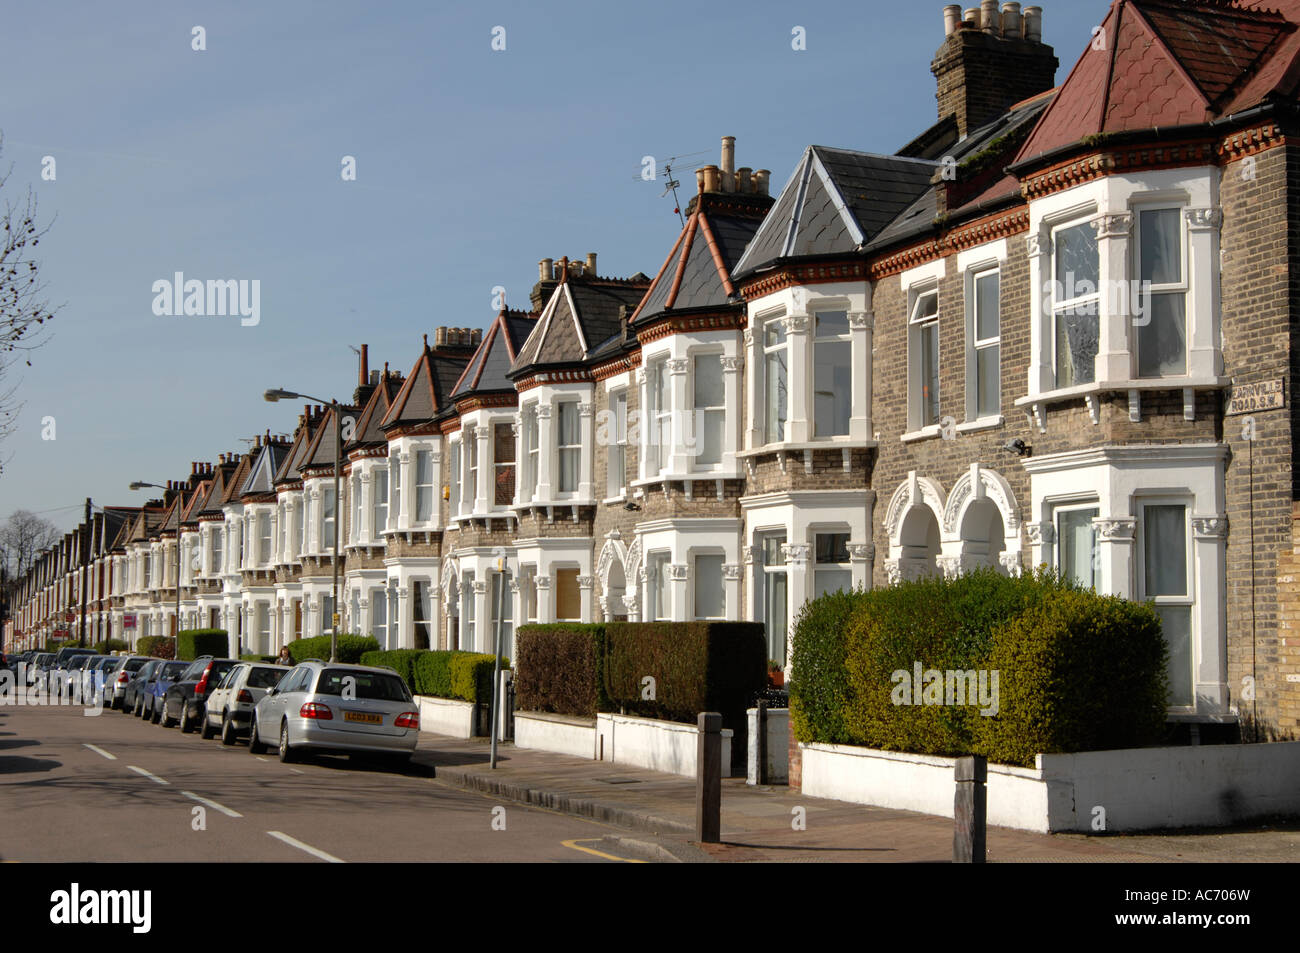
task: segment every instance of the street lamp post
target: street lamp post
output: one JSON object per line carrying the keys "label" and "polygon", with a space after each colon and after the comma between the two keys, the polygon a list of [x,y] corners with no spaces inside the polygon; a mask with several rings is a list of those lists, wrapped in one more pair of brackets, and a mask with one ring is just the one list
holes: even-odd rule
{"label": "street lamp post", "polygon": [[[175,634],[177,649],[179,646],[179,635],[181,623],[181,533],[182,529],[181,508],[183,498],[182,489],[178,486],[176,490],[176,514],[177,518],[176,539],[175,611]],[[146,488],[157,488],[165,491],[169,488],[162,485],[139,481],[129,484],[129,489],[134,491]]]}
{"label": "street lamp post", "polygon": [[341,498],[340,494],[342,405],[337,402],[276,388],[265,391],[264,398],[267,402],[276,402],[283,399],[310,401],[330,407],[334,417],[335,438],[333,475],[334,479],[334,508],[332,605],[331,610],[331,645],[330,662],[337,662],[337,632],[340,617],[339,566],[339,543],[341,532]]}

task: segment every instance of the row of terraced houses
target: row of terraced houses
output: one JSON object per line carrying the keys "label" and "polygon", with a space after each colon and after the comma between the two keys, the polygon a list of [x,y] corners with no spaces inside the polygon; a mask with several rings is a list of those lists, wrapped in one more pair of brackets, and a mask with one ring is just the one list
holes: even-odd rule
{"label": "row of terraced houses", "polygon": [[[1171,650],[1170,717],[1192,736],[1234,737],[1243,723],[1276,738],[1295,738],[1300,709],[1296,417],[1293,411],[1300,239],[1300,1],[1118,0],[1059,87],[1055,52],[1042,41],[1042,9],[1011,3],[944,9],[945,37],[933,61],[940,120],[892,155],[810,145],[777,195],[765,170],[735,166],[734,139],[724,137],[720,165],[701,168],[685,226],[654,276],[603,277],[595,257],[542,259],[528,310],[502,310],[486,329],[432,328],[406,373],[362,367],[354,394],[341,410],[304,406],[292,435],[262,434],[251,449],[191,465],[190,473],[147,506],[108,508],[46,555],[19,587],[10,647],[41,645],[57,629],[79,630],[82,542],[89,547],[88,640],[172,632],[179,544],[181,626],[226,628],[232,651],[272,653],[289,640],[330,630],[334,533],[341,533],[341,630],[373,634],[384,646],[492,649],[502,585],[507,653],[514,625],[534,621],[748,619],[766,624],[771,659],[787,664],[788,636],[803,602],[825,592],[987,567],[1014,574],[1045,564],[1100,590],[1156,603]],[[334,440],[342,427],[341,499],[334,498]]]}

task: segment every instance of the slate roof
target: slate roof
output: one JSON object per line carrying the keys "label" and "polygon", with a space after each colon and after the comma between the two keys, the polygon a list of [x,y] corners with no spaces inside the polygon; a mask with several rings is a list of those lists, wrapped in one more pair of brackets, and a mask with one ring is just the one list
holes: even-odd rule
{"label": "slate roof", "polygon": [[238,456],[236,464],[227,479],[223,495],[220,501],[220,505],[237,503],[244,492],[243,487],[251,469],[253,457],[250,453],[243,453]]}
{"label": "slate roof", "polygon": [[479,346],[453,388],[451,395],[452,400],[459,400],[477,393],[504,392],[514,393],[514,386],[507,376],[515,360],[537,323],[537,315],[521,311],[504,309],[497,316],[487,330]]}
{"label": "slate roof", "polygon": [[624,307],[629,314],[640,303],[651,283],[648,276],[639,273],[628,280],[587,276],[565,276],[551,294],[537,322],[512,365],[510,376],[514,378],[532,369],[549,366],[571,366],[585,362],[594,354],[596,347],[622,331],[622,312]]}
{"label": "slate roof", "polygon": [[404,383],[393,400],[392,405],[380,425],[381,430],[386,431],[399,426],[429,422],[454,408],[450,400],[450,394],[468,363],[470,354],[461,352],[451,352],[429,347],[426,335],[421,354]]}
{"label": "slate roof", "polygon": [[930,182],[940,164],[935,161],[900,156],[887,156],[814,145],[808,147],[772,209],[734,269],[733,277],[741,278],[784,259],[853,253],[866,245],[930,187]]}
{"label": "slate roof", "polygon": [[304,459],[310,446],[315,427],[319,421],[308,404],[301,418],[302,422],[295,431],[288,453],[274,479],[275,484],[293,482],[301,479],[301,464]]}
{"label": "slate roof", "polygon": [[1257,105],[1272,95],[1294,100],[1300,81],[1300,0],[1249,2],[1226,0],[1115,0],[1100,28],[1106,36],[1105,49],[1095,49],[1091,42],[1062,85],[1058,95],[1016,157],[1017,164],[1069,146],[1088,136],[1203,123]]}
{"label": "slate roof", "polygon": [[691,215],[647,293],[631,317],[631,324],[644,324],[670,311],[708,310],[730,307],[736,291],[730,275],[774,202],[770,197],[744,193],[699,192]]}
{"label": "slate roof", "polygon": [[210,491],[212,479],[205,479],[198,482],[194,489],[190,494],[182,513],[182,524],[196,522],[199,513]]}
{"label": "slate roof", "polygon": [[386,364],[378,384],[373,390],[354,427],[352,440],[346,442],[344,446],[345,455],[352,450],[381,445],[386,445],[387,441],[380,427],[391,407],[393,399],[400,390],[404,380],[400,373],[390,372]]}
{"label": "slate roof", "polygon": [[274,484],[276,475],[289,455],[290,445],[276,440],[269,440],[264,442],[258,451],[240,495],[270,494],[275,492]]}
{"label": "slate roof", "polygon": [[[299,465],[300,470],[328,467],[332,472],[335,460],[335,430],[337,417],[333,408],[327,408]],[[340,405],[344,415],[355,415],[357,408],[346,405]],[[346,461],[346,454],[340,453],[339,461],[341,467]]]}

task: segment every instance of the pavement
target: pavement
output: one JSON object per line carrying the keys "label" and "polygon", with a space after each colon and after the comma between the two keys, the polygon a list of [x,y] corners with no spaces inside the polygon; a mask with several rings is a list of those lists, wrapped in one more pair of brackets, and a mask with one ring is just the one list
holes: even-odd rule
{"label": "pavement", "polygon": [[[422,735],[415,762],[433,767],[439,781],[483,794],[600,822],[621,829],[603,837],[606,846],[620,854],[638,854],[648,860],[687,862],[840,862],[949,863],[952,856],[953,821],[947,818],[810,797],[783,786],[750,786],[741,778],[723,779],[720,845],[695,842],[695,779],[563,755],[500,744],[497,769],[490,768],[488,741],[456,739],[427,732]],[[1300,862],[1300,820],[1229,830],[1162,832],[1138,835],[1044,835],[991,826],[986,834],[989,863],[1199,863]]]}

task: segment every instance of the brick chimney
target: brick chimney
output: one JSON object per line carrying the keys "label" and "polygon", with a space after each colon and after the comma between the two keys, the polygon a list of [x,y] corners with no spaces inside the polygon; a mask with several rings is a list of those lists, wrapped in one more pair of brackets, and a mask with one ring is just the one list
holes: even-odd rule
{"label": "brick chimney", "polygon": [[981,7],[962,10],[957,4],[944,7],[945,38],[930,67],[936,78],[939,119],[955,116],[959,135],[963,137],[1003,114],[1011,105],[1053,88],[1059,62],[1052,48],[1042,42],[1042,7],[1025,7],[1022,14],[1020,3],[1004,3],[999,12],[997,0],[982,0]]}

